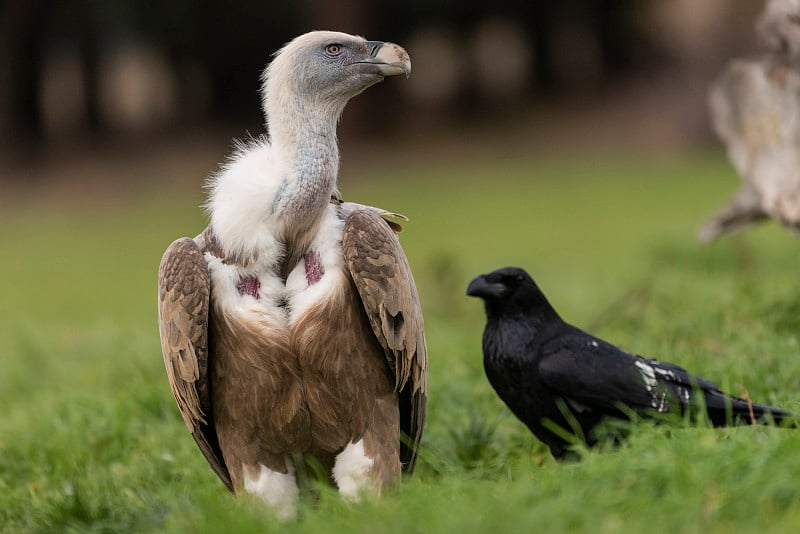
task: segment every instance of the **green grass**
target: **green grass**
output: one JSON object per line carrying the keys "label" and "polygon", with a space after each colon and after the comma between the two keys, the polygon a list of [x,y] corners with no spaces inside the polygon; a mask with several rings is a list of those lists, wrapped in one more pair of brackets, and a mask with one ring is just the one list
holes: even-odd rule
{"label": "green grass", "polygon": [[483,376],[480,347],[484,317],[480,303],[463,295],[472,276],[508,264],[528,268],[565,318],[631,350],[684,365],[737,394],[745,388],[754,399],[800,411],[800,301],[798,241],[772,223],[711,245],[700,245],[693,237],[699,223],[730,196],[737,185],[729,167],[719,155],[678,160],[524,160],[399,165],[340,180],[346,198],[403,212],[412,218],[401,237],[414,270],[425,309],[430,361],[429,416],[418,473],[380,502],[343,503],[333,491],[322,491],[318,503],[305,503],[300,519],[283,525],[246,501],[230,498],[206,464],[179,417],[163,371],[155,315],[155,277],[161,252],[174,237],[198,233],[203,225],[200,188],[162,192],[147,185],[126,204],[86,211],[29,199],[0,217],[0,528],[6,532],[220,532],[472,532],[571,531],[800,532],[800,432],[770,428],[669,428],[638,424],[631,439],[618,449],[586,451],[579,463],[557,464],[497,398]]}

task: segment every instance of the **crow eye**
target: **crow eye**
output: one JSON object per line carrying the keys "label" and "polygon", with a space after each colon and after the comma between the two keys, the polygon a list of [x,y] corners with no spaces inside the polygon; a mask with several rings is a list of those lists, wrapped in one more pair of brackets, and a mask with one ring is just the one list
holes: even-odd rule
{"label": "crow eye", "polygon": [[332,56],[336,56],[340,54],[342,50],[342,46],[339,44],[330,44],[325,48],[326,53]]}
{"label": "crow eye", "polygon": [[521,274],[517,274],[515,278],[517,282],[523,282],[524,280],[524,276]]}

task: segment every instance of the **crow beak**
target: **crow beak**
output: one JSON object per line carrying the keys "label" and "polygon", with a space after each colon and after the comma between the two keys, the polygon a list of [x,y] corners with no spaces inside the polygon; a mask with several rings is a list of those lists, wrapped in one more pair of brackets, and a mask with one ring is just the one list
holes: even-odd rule
{"label": "crow beak", "polygon": [[408,77],[411,71],[411,64],[409,55],[404,48],[391,42],[367,41],[366,44],[369,51],[369,58],[359,63],[366,63],[375,65],[382,76],[392,76],[402,74]]}
{"label": "crow beak", "polygon": [[509,288],[505,285],[497,282],[493,283],[487,280],[486,275],[481,275],[471,281],[467,289],[467,295],[470,296],[484,298],[501,298],[507,296],[509,293]]}

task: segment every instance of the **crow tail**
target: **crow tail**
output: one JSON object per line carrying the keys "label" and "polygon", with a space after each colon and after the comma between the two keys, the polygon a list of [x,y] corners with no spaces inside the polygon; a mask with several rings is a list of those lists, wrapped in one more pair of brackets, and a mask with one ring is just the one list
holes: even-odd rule
{"label": "crow tail", "polygon": [[772,424],[779,425],[784,421],[793,420],[794,416],[791,412],[778,408],[751,402],[749,398],[742,398],[729,396],[717,391],[706,392],[705,398],[708,415],[714,427],[718,427],[734,425],[763,424]]}

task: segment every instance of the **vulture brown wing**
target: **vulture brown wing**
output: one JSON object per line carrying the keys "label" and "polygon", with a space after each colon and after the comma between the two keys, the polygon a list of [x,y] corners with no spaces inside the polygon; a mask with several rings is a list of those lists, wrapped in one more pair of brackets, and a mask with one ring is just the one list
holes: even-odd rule
{"label": "vulture brown wing", "polygon": [[174,241],[163,255],[159,270],[159,297],[158,310],[160,338],[166,371],[172,391],[184,420],[191,433],[208,462],[229,490],[233,491],[230,475],[224,463],[216,435],[212,415],[208,368],[209,361],[208,330],[210,279],[207,265],[200,247],[196,241],[185,237]]}
{"label": "vulture brown wing", "polygon": [[413,471],[424,425],[427,395],[427,356],[422,313],[419,298],[409,265],[393,228],[398,228],[382,218],[379,210],[346,203],[348,209],[341,211],[344,219],[343,248],[345,263],[357,289],[374,334],[384,349],[389,367],[394,374],[400,401],[401,431],[404,435],[401,447],[401,461],[406,471]]}

